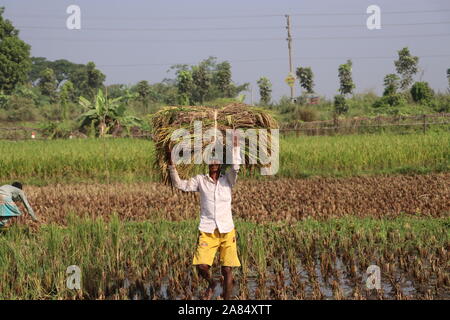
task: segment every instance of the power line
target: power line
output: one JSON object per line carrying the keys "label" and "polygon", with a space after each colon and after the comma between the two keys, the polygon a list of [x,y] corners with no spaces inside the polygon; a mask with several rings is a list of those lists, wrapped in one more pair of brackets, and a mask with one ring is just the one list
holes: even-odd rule
{"label": "power line", "polygon": [[[120,28],[98,27],[83,27],[82,30],[93,31],[199,31],[222,30],[247,30],[270,29],[276,29],[280,30],[285,27],[279,26],[255,26],[253,27],[207,27],[185,28]],[[42,26],[17,26],[17,28],[22,29],[38,29],[61,30],[66,30],[66,27]]]}
{"label": "power line", "polygon": [[[349,59],[354,60],[375,60],[394,59],[399,58],[395,56],[359,56],[354,57],[346,56],[335,56],[333,57],[305,57],[293,58],[293,60],[345,60]],[[188,62],[180,63],[182,62],[172,63],[161,63],[139,64],[122,64],[98,65],[98,67],[147,67],[168,66],[180,64],[185,64],[190,65],[198,63],[198,62]],[[260,62],[281,61],[285,61],[287,58],[263,58],[259,59],[230,59],[232,60],[225,59],[231,63],[248,62]],[[450,54],[439,54],[435,55],[425,55],[419,56],[420,59],[425,58],[443,58],[450,57]]]}
{"label": "power line", "polygon": [[[45,41],[72,42],[115,42],[113,43],[122,42],[140,42],[144,41],[165,43],[176,42],[180,43],[193,42],[247,42],[270,41],[281,41],[286,39],[284,38],[229,38],[207,39],[119,39],[82,39],[60,38],[29,38],[26,40]],[[413,35],[402,35],[370,36],[348,36],[304,37],[293,38],[293,40],[335,40],[348,39],[352,40],[363,39],[371,40],[401,38],[416,38],[439,37],[445,37],[450,36],[450,33],[433,33],[435,34]]]}
{"label": "power line", "polygon": [[[285,28],[281,26],[245,26],[243,27],[206,27],[184,28],[124,28],[102,27],[83,27],[82,31],[157,31],[155,32],[164,31],[200,31],[223,30],[280,30]],[[303,25],[290,28],[296,29],[331,28],[343,27],[348,28],[354,27],[363,28],[366,26],[362,24],[354,24],[352,25]],[[450,24],[450,21],[444,21],[440,22],[424,22],[392,24],[382,24],[382,26],[409,26]],[[44,26],[17,26],[17,28],[22,29],[57,30],[66,30],[66,27]]]}
{"label": "power line", "polygon": [[[407,26],[432,25],[449,24],[450,22],[450,21],[444,21],[440,22],[424,22],[404,23],[400,23],[392,24],[384,23],[381,25],[382,27],[387,26],[391,27],[392,26]],[[302,29],[306,28],[310,29],[311,28],[329,28],[344,27],[348,28],[353,27],[357,27],[361,28],[366,26],[362,24],[354,24],[352,25],[306,25],[304,26],[302,25],[298,27],[292,27],[295,28],[302,28]]]}
{"label": "power line", "polygon": [[25,40],[40,41],[47,41],[70,42],[103,42],[110,43],[137,42],[141,42],[145,41],[150,42],[166,43],[170,43],[203,42],[247,42],[270,41],[279,41],[286,40],[283,38],[236,38],[214,39],[119,39],[81,39],[59,38],[28,38]]}
{"label": "power line", "polygon": [[[344,13],[303,13],[291,14],[291,16],[353,16],[351,15],[358,16],[367,15],[367,13],[365,12],[361,13],[348,13],[342,12]],[[383,15],[390,14],[412,14],[433,13],[437,13],[450,12],[450,9],[444,9],[442,10],[432,10],[410,11],[381,11],[382,16]]]}
{"label": "power line", "polygon": [[391,35],[381,36],[338,36],[316,37],[308,37],[294,38],[297,40],[328,40],[333,39],[331,40],[338,39],[336,40],[345,39],[377,39],[398,38],[416,38],[431,37],[450,36],[450,33],[434,33],[436,34],[416,35],[395,35],[389,36]]}
{"label": "power line", "polygon": [[[212,16],[167,16],[163,17],[159,16],[147,17],[117,17],[95,16],[85,16],[85,19],[102,20],[131,20],[129,21],[144,20],[148,21],[151,20],[155,21],[166,20],[204,20],[227,19],[237,19],[260,18],[282,17],[286,14],[256,14],[254,15],[234,15]],[[307,13],[291,13],[290,16],[364,16],[368,14],[365,12],[311,12]],[[443,13],[450,12],[450,9],[445,8],[445,9],[428,10],[394,11],[382,11],[382,15],[399,14],[412,14],[435,13]],[[34,14],[32,15],[23,15],[21,14],[15,15],[8,12],[7,15],[13,18],[57,18],[59,19],[68,17],[65,13],[60,15]]]}

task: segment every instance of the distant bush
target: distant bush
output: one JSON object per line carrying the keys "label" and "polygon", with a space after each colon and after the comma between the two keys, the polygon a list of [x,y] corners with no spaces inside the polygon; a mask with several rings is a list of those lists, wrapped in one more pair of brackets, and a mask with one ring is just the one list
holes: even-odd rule
{"label": "distant bush", "polygon": [[371,106],[378,98],[378,97],[375,92],[371,91],[369,91],[364,93],[354,94],[349,100],[348,98],[348,102],[356,103],[362,105],[366,105]]}
{"label": "distant bush", "polygon": [[43,135],[47,137],[52,139],[61,138],[68,138],[72,132],[76,130],[77,126],[76,122],[70,121],[65,121],[61,122],[46,122],[40,126],[42,130]]}
{"label": "distant bush", "polygon": [[19,107],[19,108],[12,110],[8,111],[7,114],[7,121],[32,121],[36,120],[36,114],[33,109],[30,109],[26,107]]}
{"label": "distant bush", "polygon": [[283,96],[279,101],[277,105],[273,105],[273,108],[277,110],[280,114],[289,114],[295,112],[297,106],[295,103],[291,102],[291,99],[285,96]]}
{"label": "distant bush", "polygon": [[405,95],[400,93],[399,93],[388,95],[381,97],[374,102],[372,106],[375,108],[383,108],[399,106],[405,105],[407,102]]}
{"label": "distant bush", "polygon": [[7,95],[6,95],[0,92],[0,109],[6,109],[8,101],[9,101],[9,97],[11,96]]}
{"label": "distant bush", "polygon": [[434,95],[434,91],[430,88],[427,82],[415,82],[410,91],[412,97],[414,101],[414,102],[421,103],[429,103],[432,99]]}
{"label": "distant bush", "polygon": [[40,101],[44,99],[44,100],[49,98],[48,97],[42,96],[40,93],[38,88],[33,87],[29,85],[18,85],[14,90],[12,95],[15,96],[29,99],[33,101],[34,106],[38,106],[40,105]]}
{"label": "distant bush", "polygon": [[34,103],[31,99],[14,95],[12,95],[8,101],[6,105],[7,116],[6,117],[8,121],[32,121],[36,120],[36,113]]}
{"label": "distant bush", "polygon": [[318,115],[318,111],[310,107],[299,107],[295,110],[294,115],[294,119],[292,120],[299,120],[307,122],[314,121],[318,120],[319,116]]}
{"label": "distant bush", "polygon": [[58,104],[47,104],[45,105],[39,109],[40,113],[45,119],[54,121],[57,120],[63,120],[63,111],[62,107]]}
{"label": "distant bush", "polygon": [[435,112],[445,113],[449,113],[450,111],[450,95],[448,94],[443,94],[439,93],[434,96],[431,100],[427,102],[427,105],[432,108]]}

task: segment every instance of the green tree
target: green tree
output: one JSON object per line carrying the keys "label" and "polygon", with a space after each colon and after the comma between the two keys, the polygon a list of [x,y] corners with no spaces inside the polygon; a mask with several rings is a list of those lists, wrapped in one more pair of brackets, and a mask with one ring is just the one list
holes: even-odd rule
{"label": "green tree", "polygon": [[420,103],[426,103],[431,101],[434,95],[434,93],[427,82],[415,82],[411,88],[411,95],[414,101]]}
{"label": "green tree", "polygon": [[385,76],[384,80],[384,84],[385,90],[384,88],[383,96],[386,96],[396,94],[398,89],[400,85],[399,82],[400,78],[395,74],[389,74]]}
{"label": "green tree", "polygon": [[54,71],[56,79],[58,83],[58,88],[62,82],[68,80],[69,80],[71,73],[75,72],[75,70],[76,70],[83,67],[83,65],[81,64],[76,64],[64,59],[61,59],[51,62],[49,67]]}
{"label": "green tree", "polygon": [[148,82],[149,81],[144,80],[137,82],[136,88],[137,96],[138,94],[137,99],[143,103],[146,108],[148,107],[148,104],[151,93],[151,88]]}
{"label": "green tree", "polygon": [[122,96],[125,94],[127,87],[126,85],[122,84],[113,84],[106,86],[106,88],[105,89],[109,98],[117,98]]}
{"label": "green tree", "polygon": [[182,105],[189,105],[192,95],[192,91],[194,87],[193,76],[191,71],[189,70],[180,70],[177,75],[176,84],[177,82],[177,87],[179,95],[179,103]]}
{"label": "green tree", "polygon": [[85,112],[80,116],[80,127],[82,128],[92,126],[96,127],[98,131],[98,135],[101,137],[105,137],[108,132],[113,128],[137,126],[141,126],[141,120],[138,118],[127,114],[125,106],[121,101],[121,97],[112,99],[108,99],[103,93],[103,92],[100,88],[95,98],[95,103],[93,103],[81,96],[79,100],[80,105],[84,108]]}
{"label": "green tree", "polygon": [[171,105],[176,105],[179,99],[179,95],[175,80],[166,78],[162,81],[151,85],[151,101],[158,102],[162,104]]}
{"label": "green tree", "polygon": [[48,68],[53,70],[59,87],[62,82],[66,80],[70,79],[72,73],[76,72],[77,70],[85,68],[85,66],[81,64],[76,64],[64,59],[54,60],[56,61],[50,61],[43,57],[32,57],[31,60],[32,64],[31,69],[29,73],[29,82],[35,83],[39,81],[42,71]]}
{"label": "green tree", "polygon": [[[208,100],[213,100],[219,98],[234,98],[242,92],[248,90],[249,82],[238,86],[232,82],[231,65],[227,60],[218,64],[215,57],[208,57],[195,66],[190,66],[186,64],[179,64],[171,66],[169,70],[174,70],[176,75],[175,83],[177,88],[177,103],[186,104],[189,97],[189,103],[197,103]],[[188,74],[191,73],[192,81],[192,85]]]}
{"label": "green tree", "polygon": [[3,18],[4,8],[0,6],[0,91],[9,94],[13,91],[17,84],[25,83],[28,77],[28,73],[31,67],[30,52],[30,46],[19,38],[19,31],[15,29],[11,22]]}
{"label": "green tree", "polygon": [[63,119],[67,119],[68,115],[68,108],[69,104],[74,103],[76,102],[77,98],[75,89],[72,82],[70,81],[66,81],[62,86],[60,90],[60,102],[63,112]]}
{"label": "green tree", "polygon": [[352,79],[352,64],[351,60],[347,60],[347,63],[345,64],[340,65],[338,70],[338,74],[340,81],[340,88],[339,90],[341,95],[345,95],[350,94],[352,93],[355,86]]}
{"label": "green tree", "polygon": [[259,87],[260,96],[260,100],[261,104],[265,104],[265,105],[269,104],[271,100],[272,86],[272,85],[269,79],[265,77],[261,77],[257,82],[257,83]]}
{"label": "green tree", "polygon": [[198,103],[203,104],[208,93],[211,87],[211,74],[208,69],[208,65],[207,61],[203,61],[197,66],[192,66],[192,78],[194,86],[195,86],[192,95],[193,100]]}
{"label": "green tree", "polygon": [[44,57],[31,57],[31,67],[29,73],[29,81],[34,84],[39,80],[42,73],[45,69],[50,68],[51,68],[51,62],[49,61]]}
{"label": "green tree", "polygon": [[335,113],[339,115],[342,114],[347,113],[349,108],[345,97],[344,95],[336,95],[334,98],[334,105]]}
{"label": "green tree", "polygon": [[213,84],[218,88],[219,92],[219,97],[233,97],[233,87],[231,79],[232,78],[231,67],[230,63],[228,61],[224,61],[224,62],[217,64],[213,79]]}
{"label": "green tree", "polygon": [[296,74],[299,79],[300,85],[303,89],[305,89],[307,93],[314,93],[314,82],[313,80],[314,76],[311,68],[309,67],[300,67],[296,69]]}
{"label": "green tree", "polygon": [[45,68],[41,73],[39,83],[38,81],[38,86],[42,94],[48,97],[49,97],[51,102],[55,102],[57,97],[57,81],[53,70],[49,68]]}
{"label": "green tree", "polygon": [[406,47],[398,51],[399,59],[394,62],[397,72],[401,77],[400,88],[403,90],[407,90],[413,81],[413,77],[418,71],[418,67],[419,57],[411,55],[409,49]]}
{"label": "green tree", "polygon": [[78,69],[71,73],[69,79],[73,84],[75,88],[77,96],[85,96],[90,99],[92,99],[91,95],[90,97],[91,92],[88,86],[86,67],[86,66],[82,65],[84,66],[79,68]]}
{"label": "green tree", "polygon": [[93,62],[88,62],[87,65],[79,67],[75,71],[70,74],[69,79],[74,85],[78,92],[76,93],[80,96],[83,95],[89,99],[93,99],[97,90],[101,88],[106,77],[100,70],[98,70]]}
{"label": "green tree", "polygon": [[96,69],[95,63],[93,62],[88,62],[86,66],[87,78],[87,84],[92,94],[102,87],[106,77],[100,70]]}

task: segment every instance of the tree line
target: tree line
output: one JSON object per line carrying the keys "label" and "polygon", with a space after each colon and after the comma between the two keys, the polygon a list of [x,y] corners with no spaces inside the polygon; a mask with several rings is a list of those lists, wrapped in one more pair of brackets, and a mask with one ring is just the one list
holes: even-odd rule
{"label": "tree line", "polygon": [[[398,59],[393,62],[397,73],[392,73],[385,76],[383,81],[384,87],[383,96],[374,103],[373,107],[377,108],[382,107],[394,107],[406,103],[409,97],[415,102],[427,104],[432,103],[435,93],[433,89],[429,86],[428,82],[422,81],[414,82],[414,76],[419,72],[419,57],[412,55],[408,47],[405,47],[398,51]],[[347,112],[349,108],[347,101],[348,97],[353,93],[356,86],[353,80],[352,73],[352,61],[348,59],[346,63],[339,65],[337,74],[339,79],[339,85],[338,94],[334,96],[334,110],[337,115],[343,114]],[[314,74],[311,67],[297,67],[296,74],[300,86],[304,91],[304,96],[314,94]],[[258,81],[259,90],[262,104],[269,104],[271,100],[272,85],[269,79],[265,77],[261,77]],[[450,93],[450,68],[446,70],[446,75],[448,83],[448,93]],[[447,105],[442,111],[450,111],[450,106]],[[302,96],[295,100],[304,100]]]}
{"label": "tree line", "polygon": [[[62,58],[51,62],[44,57],[34,57],[30,56],[31,46],[19,38],[19,32],[9,20],[3,18],[4,8],[0,8],[0,121],[19,121],[48,120],[47,126],[54,131],[59,121],[68,127],[66,131],[77,129],[99,135],[129,127],[145,125],[144,118],[164,105],[195,105],[230,100],[244,100],[244,92],[248,90],[249,83],[237,84],[232,80],[232,67],[228,61],[219,61],[214,57],[207,58],[194,65],[180,64],[171,66],[168,71],[174,76],[155,83],[142,80],[132,85],[118,84],[105,85],[106,76],[92,61],[85,64],[75,63]],[[427,83],[422,81],[414,82],[414,78],[419,70],[419,57],[413,56],[407,47],[398,51],[398,59],[394,61],[396,73],[387,74],[384,78],[384,90],[382,96],[370,103],[373,108],[384,109],[399,106],[412,101],[422,104],[431,105],[436,101],[434,92]],[[349,111],[349,102],[356,86],[352,76],[352,60],[338,66],[339,89],[332,102],[335,115],[343,115]],[[296,75],[303,94],[297,98],[297,106],[306,105],[307,96],[315,94],[315,82],[312,67],[300,66],[296,70]],[[261,106],[278,109],[280,113],[284,112],[284,97],[276,106],[272,102],[272,84],[267,77],[262,76],[257,81]],[[450,103],[448,99],[434,107],[436,111],[450,111]],[[446,72],[450,90],[450,67]],[[311,118],[306,114],[302,119]],[[288,105],[288,110],[295,110]]]}

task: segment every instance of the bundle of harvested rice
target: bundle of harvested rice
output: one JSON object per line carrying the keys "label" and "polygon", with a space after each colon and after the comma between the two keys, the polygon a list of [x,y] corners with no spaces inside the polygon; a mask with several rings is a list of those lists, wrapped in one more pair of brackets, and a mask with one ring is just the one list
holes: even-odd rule
{"label": "bundle of harvested rice", "polygon": [[[152,136],[155,146],[155,161],[154,166],[161,174],[161,179],[165,184],[170,184],[170,179],[167,168],[168,164],[168,155],[167,151],[172,149],[179,141],[171,139],[174,131],[178,129],[184,129],[188,131],[189,135],[188,139],[192,139],[192,146],[194,143],[194,139],[198,139],[194,131],[194,122],[201,121],[202,130],[203,134],[206,130],[213,128],[220,131],[225,140],[227,129],[267,129],[267,134],[266,139],[270,147],[271,133],[270,129],[278,129],[278,123],[266,110],[241,103],[231,103],[219,108],[200,106],[171,106],[163,108],[152,116],[152,121],[153,131]],[[177,165],[177,170],[181,178],[184,179],[191,177],[194,173],[204,172],[204,165],[186,164],[182,163]],[[262,167],[257,155],[250,154],[249,146],[246,142],[244,150],[245,160],[243,166],[253,172],[255,167]],[[203,147],[212,143],[202,137],[201,141]],[[256,163],[250,164],[250,158],[255,159]],[[223,143],[223,156],[227,152]],[[226,170],[226,165],[222,167]]]}

